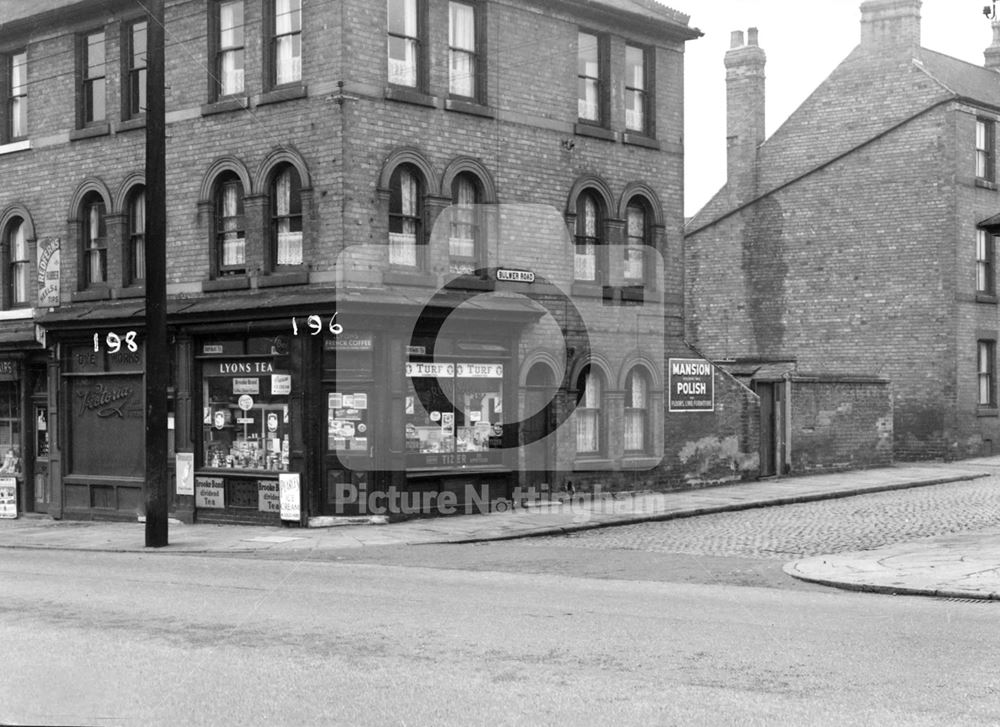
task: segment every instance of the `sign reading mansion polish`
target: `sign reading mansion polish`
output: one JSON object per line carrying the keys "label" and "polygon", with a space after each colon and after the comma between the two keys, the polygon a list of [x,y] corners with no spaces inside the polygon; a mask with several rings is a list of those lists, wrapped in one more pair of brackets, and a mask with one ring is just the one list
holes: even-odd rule
{"label": "sign reading mansion polish", "polygon": [[669,412],[714,412],[714,368],[710,363],[702,359],[680,359],[670,358],[669,363]]}

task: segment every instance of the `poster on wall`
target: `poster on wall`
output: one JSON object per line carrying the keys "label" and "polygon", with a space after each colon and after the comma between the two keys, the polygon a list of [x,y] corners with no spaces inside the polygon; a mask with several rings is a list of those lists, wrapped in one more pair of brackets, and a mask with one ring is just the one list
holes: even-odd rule
{"label": "poster on wall", "polygon": [[0,477],[0,518],[7,519],[12,519],[17,518],[17,480],[13,477]]}
{"label": "poster on wall", "polygon": [[56,237],[42,237],[37,240],[37,303],[40,308],[57,307],[60,303],[60,239]]}
{"label": "poster on wall", "polygon": [[175,454],[176,462],[175,470],[176,474],[176,494],[181,495],[192,496],[195,494],[194,487],[194,456],[193,452],[178,452]]}
{"label": "poster on wall", "polygon": [[714,412],[714,366],[704,359],[670,358],[669,363],[669,412]]}
{"label": "poster on wall", "polygon": [[225,492],[224,483],[222,478],[208,478],[198,477],[195,483],[195,504],[197,508],[225,509]]}
{"label": "poster on wall", "polygon": [[297,521],[301,519],[299,473],[281,473],[279,477],[280,520]]}
{"label": "poster on wall", "polygon": [[260,480],[258,483],[258,511],[263,512],[281,512],[281,502],[279,488],[279,483],[273,480]]}

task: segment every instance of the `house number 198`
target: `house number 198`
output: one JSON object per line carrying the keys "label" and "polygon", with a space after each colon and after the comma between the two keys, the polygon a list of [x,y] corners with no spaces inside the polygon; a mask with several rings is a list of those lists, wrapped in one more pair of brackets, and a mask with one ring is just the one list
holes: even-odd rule
{"label": "house number 198", "polygon": [[[122,337],[112,331],[106,335],[105,344],[110,354],[118,353],[121,349],[123,341]],[[138,346],[135,339],[137,334],[134,330],[126,331],[124,338],[124,342],[129,352],[138,352]],[[94,351],[99,353],[100,347],[100,337],[98,333],[94,333]]]}

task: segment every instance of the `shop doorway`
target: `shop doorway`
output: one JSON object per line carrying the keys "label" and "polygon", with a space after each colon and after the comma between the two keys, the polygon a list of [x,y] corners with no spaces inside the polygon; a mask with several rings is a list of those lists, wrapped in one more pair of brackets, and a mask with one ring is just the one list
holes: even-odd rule
{"label": "shop doorway", "polygon": [[323,439],[323,509],[326,516],[354,516],[367,514],[367,504],[374,466],[375,440],[369,428],[373,424],[368,417],[373,405],[371,383],[344,383],[335,388],[331,383],[324,387],[324,400],[326,429]]}
{"label": "shop doorway", "polygon": [[522,426],[521,439],[524,455],[524,471],[522,482],[525,487],[539,492],[543,492],[553,487],[555,464],[555,444],[546,437],[555,431],[556,413],[554,397],[557,390],[554,372],[546,363],[536,363],[528,372],[525,388],[525,413],[533,413],[525,419]]}

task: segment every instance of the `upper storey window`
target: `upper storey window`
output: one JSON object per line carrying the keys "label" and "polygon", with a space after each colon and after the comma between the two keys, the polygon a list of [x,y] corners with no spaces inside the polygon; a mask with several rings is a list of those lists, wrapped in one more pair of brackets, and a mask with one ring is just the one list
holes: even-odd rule
{"label": "upper storey window", "polygon": [[104,121],[106,117],[106,67],[105,34],[102,30],[85,36],[83,43],[81,105],[81,126]]}
{"label": "upper storey window", "polygon": [[244,93],[245,45],[244,10],[243,0],[227,0],[217,4],[217,31],[215,55],[215,72],[218,97],[230,96]]}
{"label": "upper storey window", "polygon": [[5,142],[13,141],[27,136],[27,74],[26,51],[9,55],[9,75],[7,87],[8,94],[6,127],[4,137],[0,141]]}
{"label": "upper storey window", "polygon": [[473,98],[477,96],[477,83],[476,10],[475,6],[467,3],[449,2],[449,90],[452,95]]}
{"label": "upper storey window", "polygon": [[273,0],[273,23],[274,33],[272,41],[271,61],[273,65],[273,85],[281,85],[299,82],[302,77],[302,48],[301,43],[302,23],[301,0]]}
{"label": "upper storey window", "polygon": [[976,178],[990,182],[995,182],[995,125],[992,120],[984,119],[977,119],[976,124]]}
{"label": "upper storey window", "polygon": [[147,107],[146,98],[147,48],[146,50],[147,26],[146,20],[133,23],[126,30],[126,42],[124,47],[126,75],[125,84],[125,110],[124,117],[129,119],[136,118],[145,113]]}
{"label": "upper storey window", "polygon": [[418,88],[421,83],[419,21],[419,0],[387,0],[388,24],[388,80],[390,84]]}
{"label": "upper storey window", "polygon": [[625,114],[626,130],[647,134],[649,129],[647,65],[647,52],[642,48],[628,45],[626,49],[625,104]]}

